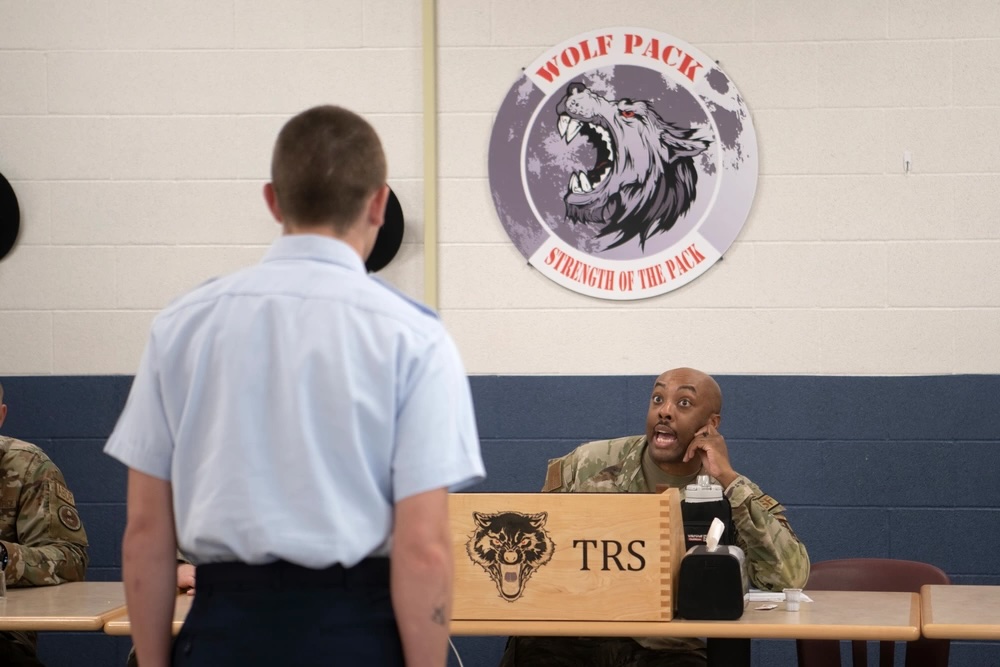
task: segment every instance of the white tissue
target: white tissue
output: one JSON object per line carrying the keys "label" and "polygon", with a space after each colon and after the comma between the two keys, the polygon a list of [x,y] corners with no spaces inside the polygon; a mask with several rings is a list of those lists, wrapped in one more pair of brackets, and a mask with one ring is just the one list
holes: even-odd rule
{"label": "white tissue", "polygon": [[725,530],[725,525],[717,516],[712,522],[707,533],[706,540],[706,546],[709,551],[714,551],[718,548],[720,540]]}

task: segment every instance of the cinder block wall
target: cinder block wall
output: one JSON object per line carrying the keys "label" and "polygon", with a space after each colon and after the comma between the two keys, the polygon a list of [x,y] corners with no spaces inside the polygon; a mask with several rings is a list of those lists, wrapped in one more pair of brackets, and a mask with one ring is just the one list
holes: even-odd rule
{"label": "cinder block wall", "polygon": [[[891,375],[1000,372],[1000,347],[989,333],[1000,329],[995,197],[1000,182],[994,158],[1000,128],[1000,7],[994,2],[736,0],[698,3],[638,0],[625,12],[614,3],[438,0],[437,6],[438,304],[472,374],[642,374],[682,363],[721,373]],[[0,1],[0,167],[21,198],[24,227],[20,246],[0,266],[0,373],[38,375],[133,373],[150,319],[171,297],[211,276],[254,262],[277,232],[260,198],[274,135],[289,115],[316,103],[335,102],[364,112],[382,134],[390,162],[390,180],[408,219],[403,249],[384,275],[414,297],[424,296],[423,94],[421,4],[415,0],[311,1],[213,0],[83,0],[73,3]],[[568,291],[529,268],[498,224],[487,181],[487,150],[493,115],[523,68],[547,49],[580,32],[629,23],[669,33],[716,58],[748,102],[761,154],[757,197],[743,231],[723,260],[689,286],[657,298],[625,303],[596,300]],[[912,155],[912,172],[902,172],[905,151]]]}

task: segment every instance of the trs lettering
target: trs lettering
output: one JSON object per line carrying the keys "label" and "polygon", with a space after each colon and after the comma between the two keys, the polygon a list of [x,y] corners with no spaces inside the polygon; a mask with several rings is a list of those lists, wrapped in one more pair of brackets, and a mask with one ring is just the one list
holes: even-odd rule
{"label": "trs lettering", "polygon": [[[641,540],[632,540],[627,545],[628,554],[633,557],[625,566],[620,559],[623,549],[622,543],[616,540],[600,540],[602,562],[601,571],[610,571],[612,562],[618,571],[639,571],[645,568],[645,559],[636,548],[645,546],[645,542]],[[573,548],[582,547],[582,562],[581,571],[590,571],[588,547],[593,547],[596,552],[598,548],[598,540],[574,540],[572,544]]]}

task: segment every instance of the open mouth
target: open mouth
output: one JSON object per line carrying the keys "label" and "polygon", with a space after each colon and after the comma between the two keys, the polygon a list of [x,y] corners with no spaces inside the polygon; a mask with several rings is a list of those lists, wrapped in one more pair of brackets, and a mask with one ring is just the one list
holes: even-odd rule
{"label": "open mouth", "polygon": [[668,446],[674,444],[677,440],[676,436],[672,434],[657,432],[654,437],[654,444],[661,447]]}
{"label": "open mouth", "polygon": [[575,194],[585,194],[590,192],[602,183],[612,171],[613,164],[614,148],[610,134],[607,129],[589,122],[574,119],[565,114],[560,114],[558,124],[559,133],[568,144],[579,134],[583,135],[596,148],[597,156],[594,167],[590,170],[574,172],[570,177],[569,184],[570,191]]}
{"label": "open mouth", "polygon": [[501,592],[506,598],[515,599],[520,596],[521,584],[521,580],[520,565],[514,565],[500,564],[501,582]]}
{"label": "open mouth", "polygon": [[673,430],[663,427],[658,426],[654,431],[652,444],[657,447],[665,447],[673,445],[677,442],[677,438],[676,434]]}

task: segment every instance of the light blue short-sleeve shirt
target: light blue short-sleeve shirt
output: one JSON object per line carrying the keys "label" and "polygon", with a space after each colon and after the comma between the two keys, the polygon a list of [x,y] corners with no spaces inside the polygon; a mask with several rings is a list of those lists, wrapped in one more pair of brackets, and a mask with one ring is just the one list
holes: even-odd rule
{"label": "light blue short-sleeve shirt", "polygon": [[442,486],[456,491],[485,477],[468,380],[455,345],[435,315],[366,274],[360,257],[345,243],[316,235],[286,235],[276,240],[259,265],[205,284],[174,302],[156,317],[127,404],[104,450],[131,468],[172,483],[178,547],[196,563],[238,561],[257,565],[282,559],[308,567],[351,566],[371,555],[388,555],[394,502]]}

